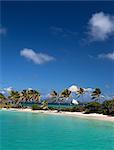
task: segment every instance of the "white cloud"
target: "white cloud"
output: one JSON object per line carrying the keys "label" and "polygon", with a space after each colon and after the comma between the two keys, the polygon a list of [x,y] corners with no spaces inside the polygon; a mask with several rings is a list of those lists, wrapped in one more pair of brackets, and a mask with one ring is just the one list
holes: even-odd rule
{"label": "white cloud", "polygon": [[98,58],[103,58],[106,59],[104,58],[111,60],[113,60],[114,62],[114,51],[111,53],[104,54],[100,54],[99,53]]}
{"label": "white cloud", "polygon": [[5,94],[6,92],[4,90],[0,89],[0,93]]}
{"label": "white cloud", "polygon": [[[77,92],[79,89],[80,88],[75,85],[73,85],[68,88],[71,92],[76,92],[77,94]],[[90,88],[83,88],[85,92],[87,92],[91,93],[94,89],[89,87]]]}
{"label": "white cloud", "polygon": [[14,89],[11,87],[7,87],[9,88],[4,88],[5,91],[8,92],[12,91]]}
{"label": "white cloud", "polygon": [[95,89],[91,88],[84,88],[84,91],[87,92],[91,92]]}
{"label": "white cloud", "polygon": [[24,49],[20,51],[20,55],[25,57],[26,58],[33,61],[35,64],[43,64],[48,62],[51,61],[55,60],[55,58],[49,55],[41,53],[37,53],[33,50],[32,49],[24,48]]}
{"label": "white cloud", "polygon": [[6,28],[2,27],[0,27],[0,35],[5,35],[6,33]]}
{"label": "white cloud", "polygon": [[91,41],[103,41],[109,38],[109,36],[113,34],[114,32],[114,16],[108,15],[110,14],[105,14],[104,12],[101,12],[93,14],[90,20],[89,21],[89,29],[88,33],[90,37]]}
{"label": "white cloud", "polygon": [[7,94],[12,90],[14,89],[11,87],[7,87],[9,88],[4,88],[0,89],[0,93],[5,94]]}
{"label": "white cloud", "polygon": [[68,90],[72,92],[77,92],[78,91],[78,87],[75,85],[73,85],[69,87]]}
{"label": "white cloud", "polygon": [[34,90],[32,88],[28,88],[28,90]]}

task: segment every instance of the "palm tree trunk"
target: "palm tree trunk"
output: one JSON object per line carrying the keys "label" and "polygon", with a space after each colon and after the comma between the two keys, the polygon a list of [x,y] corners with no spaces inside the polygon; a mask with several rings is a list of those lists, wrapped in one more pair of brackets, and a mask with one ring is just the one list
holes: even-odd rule
{"label": "palm tree trunk", "polygon": [[58,113],[60,110],[60,105],[59,96],[57,99],[59,105],[58,108]]}
{"label": "palm tree trunk", "polygon": [[82,106],[84,106],[84,102],[83,93],[82,96]]}

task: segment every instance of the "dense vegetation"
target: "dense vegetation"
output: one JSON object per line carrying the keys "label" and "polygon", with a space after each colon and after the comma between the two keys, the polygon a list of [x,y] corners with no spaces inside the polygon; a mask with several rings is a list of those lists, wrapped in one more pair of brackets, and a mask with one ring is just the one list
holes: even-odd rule
{"label": "dense vegetation", "polygon": [[[54,110],[63,111],[76,112],[93,113],[100,113],[106,115],[110,115],[114,116],[114,99],[112,100],[105,100],[103,103],[99,102],[101,93],[101,90],[98,88],[96,88],[91,94],[91,102],[84,103],[80,103],[80,101],[78,105],[73,105],[73,104],[69,107],[61,107],[61,102],[64,103],[64,101],[70,97],[71,93],[72,92],[67,89],[64,90],[60,93],[55,92],[57,91],[52,91],[50,94],[50,98],[53,103],[55,102],[58,103],[58,107],[49,106],[48,104],[48,100],[42,101],[41,98],[41,93],[40,95],[39,91],[33,90],[24,90],[20,92],[16,91],[13,90],[9,92],[8,96],[6,96],[1,93],[0,94],[0,108],[26,108],[26,106],[23,106],[22,102],[34,102],[34,104],[32,106],[32,110]],[[82,99],[84,94],[85,94],[85,92],[83,88],[79,88],[77,92],[76,93],[78,96],[79,98],[81,95]],[[39,104],[40,101],[40,106]]]}

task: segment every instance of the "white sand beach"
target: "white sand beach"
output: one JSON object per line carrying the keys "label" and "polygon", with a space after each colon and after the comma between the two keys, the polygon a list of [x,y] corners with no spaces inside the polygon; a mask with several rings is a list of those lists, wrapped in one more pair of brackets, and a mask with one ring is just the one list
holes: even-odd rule
{"label": "white sand beach", "polygon": [[3,108],[0,110],[13,111],[25,112],[38,113],[50,114],[57,115],[63,115],[67,116],[80,117],[84,118],[91,119],[101,120],[114,122],[114,117],[101,114],[91,113],[93,114],[85,114],[82,112],[62,112],[64,111],[57,112],[57,110],[51,111],[53,110],[32,110],[28,108],[24,109],[20,109],[12,108],[9,109]]}

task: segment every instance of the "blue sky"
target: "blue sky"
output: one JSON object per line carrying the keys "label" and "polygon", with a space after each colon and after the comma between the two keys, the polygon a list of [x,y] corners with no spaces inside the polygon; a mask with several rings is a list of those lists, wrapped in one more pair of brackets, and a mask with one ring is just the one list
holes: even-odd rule
{"label": "blue sky", "polygon": [[49,91],[53,89],[60,90],[75,84],[75,85],[87,88],[100,87],[105,93],[109,94],[114,93],[114,33],[114,2],[45,2],[19,2],[2,2],[1,21],[0,25],[1,45],[1,71],[0,86],[1,88],[12,87],[16,89],[23,89],[31,87],[45,92]]}

